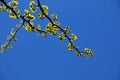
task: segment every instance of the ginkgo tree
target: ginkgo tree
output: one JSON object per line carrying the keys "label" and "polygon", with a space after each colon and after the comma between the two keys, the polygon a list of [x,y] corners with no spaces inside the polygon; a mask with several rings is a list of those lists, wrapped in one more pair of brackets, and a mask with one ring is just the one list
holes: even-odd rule
{"label": "ginkgo tree", "polygon": [[[2,44],[1,47],[1,53],[5,53],[7,48],[12,48],[12,42],[16,42],[17,40],[16,35],[21,28],[23,27],[26,31],[31,32],[35,32],[41,34],[41,36],[45,37],[46,39],[48,35],[58,36],[59,39],[62,43],[66,38],[68,41],[68,45],[66,47],[67,50],[71,51],[75,50],[76,57],[77,56],[82,56],[86,58],[91,57],[89,56],[93,57],[94,55],[91,49],[87,48],[86,49],[85,47],[83,51],[79,50],[79,47],[74,44],[74,41],[78,39],[77,38],[76,34],[72,33],[70,29],[70,26],[66,26],[65,28],[60,27],[60,22],[58,22],[58,15],[56,14],[49,14],[48,16],[48,6],[46,5],[42,5],[40,0],[31,0],[28,7],[30,8],[28,9],[24,9],[24,10],[23,14],[20,14],[20,10],[17,7],[19,3],[17,0],[12,0],[8,2],[9,1],[4,0],[0,0],[0,8],[2,13],[7,12],[9,13],[9,17],[13,19],[20,19],[20,22],[22,23],[16,24],[16,28],[11,28],[10,34],[11,35],[7,36],[7,41]],[[41,19],[39,20],[44,20],[45,18],[48,19],[49,22],[46,24],[45,29],[46,30],[42,30],[41,27],[41,25],[39,24],[34,24],[34,22],[36,18]],[[32,15],[35,13],[38,12],[38,14],[36,15]]]}

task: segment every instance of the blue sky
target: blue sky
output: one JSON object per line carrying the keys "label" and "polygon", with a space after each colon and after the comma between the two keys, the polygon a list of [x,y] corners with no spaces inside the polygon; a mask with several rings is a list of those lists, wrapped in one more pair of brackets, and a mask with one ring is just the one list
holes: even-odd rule
{"label": "blue sky", "polygon": [[[52,0],[44,1],[46,0],[41,0],[43,5],[44,4],[45,4],[49,6],[49,14],[56,13],[59,17],[59,21],[61,22],[61,26],[63,29],[66,25],[70,25],[73,33],[77,34],[78,38],[78,40],[74,43],[79,46],[82,51],[85,47],[88,47],[92,49],[96,56],[93,58],[85,59],[81,57],[76,57],[74,53],[74,51],[70,52],[66,50],[67,41],[61,43],[56,36],[50,36],[47,38],[42,38],[41,36],[37,36],[36,33],[30,33],[24,30],[24,28],[19,31],[17,35],[17,42],[13,43],[13,49],[9,50],[8,49],[6,54],[0,54],[0,80],[120,80],[120,57],[119,59],[120,53],[120,41],[120,36],[119,38],[120,30],[120,1],[118,0],[63,0],[65,1],[61,0],[54,1],[56,0]],[[16,24],[20,21],[15,19],[10,19],[7,12],[3,14],[4,13],[0,12],[0,46],[5,40],[6,42],[6,36],[8,36],[10,31],[11,27],[15,27]],[[24,0],[24,1],[19,0],[19,7],[18,7],[22,13],[24,9],[28,9],[29,2],[28,0]],[[37,19],[36,24],[40,22],[42,29],[46,28],[44,26],[47,22],[47,20],[43,21]]]}

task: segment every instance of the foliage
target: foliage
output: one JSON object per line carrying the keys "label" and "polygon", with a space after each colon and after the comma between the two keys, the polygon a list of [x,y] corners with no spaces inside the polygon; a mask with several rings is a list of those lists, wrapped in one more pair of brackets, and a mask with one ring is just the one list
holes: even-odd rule
{"label": "foliage", "polygon": [[[73,42],[78,39],[77,38],[76,34],[72,33],[71,34],[70,26],[66,26],[65,29],[61,28],[60,26],[60,22],[56,21],[58,20],[58,15],[56,14],[51,14],[49,18],[48,11],[48,6],[46,5],[41,5],[41,2],[38,0],[34,1],[36,0],[31,0],[29,4],[29,9],[31,10],[25,9],[24,10],[24,14],[20,14],[20,10],[18,9],[17,8],[17,7],[19,3],[17,0],[12,0],[9,2],[8,2],[4,0],[0,0],[0,6],[1,12],[9,12],[9,17],[15,19],[21,19],[21,24],[16,24],[17,29],[13,28],[11,29],[10,34],[7,38],[8,41],[2,44],[4,45],[1,45],[1,53],[7,52],[6,51],[7,48],[12,48],[11,42],[15,42],[17,41],[16,36],[17,32],[23,27],[26,31],[31,32],[35,32],[40,33],[43,37],[47,37],[50,33],[50,35],[54,35],[58,36],[59,40],[62,42],[66,39],[68,40],[68,44],[66,48],[66,49],[70,51],[75,50],[76,52],[76,56],[85,56],[83,57],[88,58],[90,56],[92,56],[93,58],[94,55],[91,49],[87,48],[84,49],[84,51],[80,51],[77,46],[76,47],[74,43]],[[45,30],[42,30],[40,24],[35,25],[33,21],[36,19],[37,18],[38,18],[42,20],[46,19],[45,18],[49,20],[49,21],[46,25],[46,26]],[[31,14],[38,12],[36,11],[40,10],[38,15],[37,16],[37,17]]]}

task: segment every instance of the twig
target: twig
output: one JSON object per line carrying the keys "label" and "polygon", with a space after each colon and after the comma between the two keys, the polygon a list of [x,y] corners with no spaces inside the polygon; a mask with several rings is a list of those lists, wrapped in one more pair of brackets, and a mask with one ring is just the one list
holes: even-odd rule
{"label": "twig", "polygon": [[65,29],[63,29],[59,26],[55,24],[54,23],[51,18],[47,15],[45,13],[43,9],[39,0],[37,0],[38,5],[40,9],[40,10],[49,21],[50,21],[52,25],[56,26],[63,32],[65,36],[73,47],[74,47],[75,50],[81,53],[87,53],[85,52],[78,51],[80,50],[75,46],[74,45],[71,40],[69,36],[68,36],[64,30]]}

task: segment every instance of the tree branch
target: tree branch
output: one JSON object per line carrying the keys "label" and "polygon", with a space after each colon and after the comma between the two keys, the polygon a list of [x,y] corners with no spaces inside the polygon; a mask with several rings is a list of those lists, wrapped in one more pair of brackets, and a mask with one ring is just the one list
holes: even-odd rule
{"label": "tree branch", "polygon": [[[30,21],[25,19],[25,17],[19,14],[17,14],[14,10],[14,9],[7,5],[7,4],[4,0],[0,0],[7,8],[13,11],[13,12],[17,17],[18,19],[18,15],[20,15],[20,18],[24,21],[28,23],[32,29],[36,28],[30,24]],[[46,33],[48,32],[41,30],[39,30],[37,31],[41,33],[42,32]]]}
{"label": "tree branch", "polygon": [[47,15],[45,13],[41,5],[41,4],[40,0],[37,0],[38,6],[40,9],[40,10],[49,21],[50,21],[52,25],[57,26],[64,34],[66,38],[67,38],[71,45],[73,45],[75,50],[81,53],[85,53],[87,52],[82,52],[75,46],[74,45],[70,38],[66,33],[64,30],[65,29],[63,29],[59,26],[55,24],[54,23],[51,18]]}
{"label": "tree branch", "polygon": [[13,39],[14,39],[17,34],[17,33],[22,27],[24,25],[25,21],[23,21],[20,27],[18,27],[14,34],[11,38],[8,43],[4,48],[6,49],[10,44]]}

